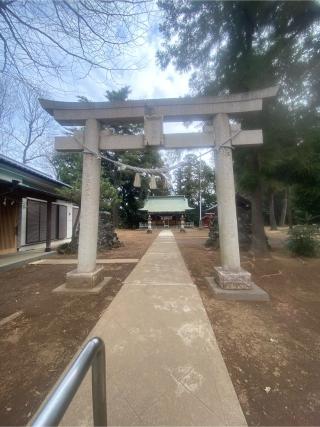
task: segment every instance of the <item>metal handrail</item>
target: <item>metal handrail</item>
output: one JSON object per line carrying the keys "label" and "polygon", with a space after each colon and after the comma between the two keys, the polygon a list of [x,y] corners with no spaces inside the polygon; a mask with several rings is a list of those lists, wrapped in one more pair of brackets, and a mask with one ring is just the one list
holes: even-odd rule
{"label": "metal handrail", "polygon": [[58,381],[52,392],[48,396],[39,409],[30,424],[33,427],[57,426],[61,420],[90,367],[92,366],[92,392],[93,414],[94,426],[107,426],[106,393],[106,378],[105,355],[105,349],[104,342],[98,337],[94,337],[86,344],[80,353],[75,359],[67,370]]}

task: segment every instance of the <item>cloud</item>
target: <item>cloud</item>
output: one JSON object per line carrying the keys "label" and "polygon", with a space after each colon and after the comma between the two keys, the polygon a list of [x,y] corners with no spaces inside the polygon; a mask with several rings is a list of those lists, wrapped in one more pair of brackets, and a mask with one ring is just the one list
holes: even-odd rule
{"label": "cloud", "polygon": [[[80,78],[75,74],[67,76],[70,81],[61,85],[62,92],[57,93],[57,99],[76,100],[78,95],[86,96],[89,100],[96,101],[102,101],[106,100],[105,95],[106,90],[117,90],[124,86],[129,86],[131,90],[130,99],[174,98],[183,97],[190,94],[189,83],[191,72],[187,73],[180,73],[170,64],[166,69],[162,70],[157,62],[156,53],[162,42],[161,35],[158,30],[157,23],[154,21],[150,26],[143,45],[133,49],[131,54],[132,60],[137,66],[138,70],[130,70],[107,73],[102,70],[93,70],[84,78]],[[201,132],[199,122],[190,123],[186,126],[182,122],[177,123],[164,123],[164,132],[168,133]]]}
{"label": "cloud", "polygon": [[87,77],[81,78],[77,74],[70,74],[65,76],[65,82],[53,86],[60,87],[58,91],[53,91],[62,98],[75,99],[79,95],[83,95],[94,101],[101,101],[105,99],[104,95],[106,90],[118,89],[124,86],[130,86],[131,90],[130,99],[163,98],[169,98],[186,96],[189,92],[189,83],[190,74],[186,73],[182,74],[176,71],[171,64],[163,71],[157,63],[156,53],[161,41],[161,35],[152,27],[146,37],[145,44],[132,50],[132,60],[137,66],[138,70],[130,70],[107,73],[102,70],[92,70]]}

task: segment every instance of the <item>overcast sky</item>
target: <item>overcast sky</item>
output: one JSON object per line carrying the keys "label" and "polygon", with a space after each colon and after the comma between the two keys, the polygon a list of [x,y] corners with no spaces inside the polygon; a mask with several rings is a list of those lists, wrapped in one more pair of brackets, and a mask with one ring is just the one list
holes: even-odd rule
{"label": "overcast sky", "polygon": [[177,97],[188,95],[189,93],[188,81],[190,76],[188,73],[181,74],[176,71],[173,66],[169,66],[166,70],[161,70],[157,64],[156,55],[157,50],[160,46],[161,40],[161,35],[158,30],[159,17],[155,14],[149,25],[149,29],[144,38],[144,43],[132,49],[132,60],[138,69],[137,71],[113,72],[111,76],[106,74],[103,70],[93,70],[85,79],[79,79],[81,72],[77,75],[73,73],[72,75],[66,76],[66,84],[61,86],[62,91],[67,91],[64,95],[59,91],[56,95],[70,96],[75,99],[77,95],[82,95],[87,97],[92,100],[101,101],[105,100],[104,94],[106,90],[114,89],[118,89],[124,86],[130,86],[132,91],[130,95],[130,99]]}
{"label": "overcast sky", "polygon": [[[61,79],[51,76],[46,79],[45,92],[44,96],[54,100],[77,101],[77,96],[85,96],[91,101],[106,101],[105,92],[109,90],[117,90],[129,85],[131,92],[128,99],[174,98],[190,95],[189,85],[190,73],[178,73],[171,64],[163,71],[157,63],[156,54],[162,41],[158,27],[160,20],[159,11],[152,16],[147,26],[148,29],[142,42],[139,46],[130,49],[130,56],[123,58],[123,63],[132,62],[138,69],[108,73],[101,69],[93,69],[88,73],[86,67],[80,64],[76,65],[69,73],[66,68]],[[198,123],[194,123],[186,127],[183,123],[164,123],[164,133],[189,132],[200,132],[202,126]],[[52,137],[60,134],[64,131],[58,125],[52,127],[49,133]],[[47,169],[47,165],[41,160],[35,161],[33,165],[42,169]],[[203,159],[212,164],[212,155],[206,155]],[[202,150],[194,150],[198,155]],[[123,65],[119,61],[119,66]]]}
{"label": "overcast sky", "polygon": [[[71,73],[63,84],[57,82],[56,86],[60,85],[60,90],[56,91],[51,91],[51,98],[73,101],[77,100],[78,95],[84,96],[93,101],[106,101],[105,94],[106,90],[117,90],[124,86],[129,86],[131,90],[129,99],[172,98],[190,95],[189,85],[190,73],[180,73],[176,71],[174,67],[170,65],[163,71],[157,63],[156,53],[160,46],[162,40],[161,35],[158,30],[158,18],[156,15],[153,22],[150,26],[143,45],[134,50],[133,54],[136,63],[139,67],[138,71],[113,72],[112,75],[106,73],[102,70],[97,70],[91,71],[89,75],[82,79]],[[186,126],[182,123],[164,123],[164,133],[197,132],[201,132],[201,123],[195,122]],[[209,165],[213,166],[213,161],[212,152],[203,156],[203,158]],[[194,150],[187,150],[182,153],[186,154],[192,152],[197,155],[208,151],[208,149],[198,149]]]}
{"label": "overcast sky", "polygon": [[[51,98],[62,100],[75,101],[78,95],[84,96],[93,101],[106,101],[105,94],[106,90],[117,90],[124,86],[129,86],[131,90],[129,99],[172,98],[190,95],[189,84],[190,73],[180,73],[176,71],[174,67],[170,65],[163,71],[157,63],[156,53],[161,43],[161,35],[158,30],[159,16],[154,15],[148,31],[145,36],[144,44],[134,49],[132,53],[134,61],[138,68],[137,70],[130,70],[122,72],[116,72],[106,74],[104,70],[92,70],[87,77],[82,78],[80,74],[72,73],[65,75],[64,82],[55,81],[48,88]],[[181,123],[167,123],[165,126],[165,132],[192,132],[199,131],[199,127],[197,123],[186,127]]]}

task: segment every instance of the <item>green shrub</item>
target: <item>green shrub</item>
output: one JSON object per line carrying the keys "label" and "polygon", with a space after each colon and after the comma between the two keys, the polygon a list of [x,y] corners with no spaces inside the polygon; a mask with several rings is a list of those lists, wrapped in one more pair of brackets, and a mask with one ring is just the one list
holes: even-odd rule
{"label": "green shrub", "polygon": [[317,238],[319,231],[318,227],[314,225],[297,225],[292,228],[289,232],[289,237],[287,241],[287,247],[293,254],[303,256],[310,257],[314,257],[318,255],[319,249],[319,242]]}

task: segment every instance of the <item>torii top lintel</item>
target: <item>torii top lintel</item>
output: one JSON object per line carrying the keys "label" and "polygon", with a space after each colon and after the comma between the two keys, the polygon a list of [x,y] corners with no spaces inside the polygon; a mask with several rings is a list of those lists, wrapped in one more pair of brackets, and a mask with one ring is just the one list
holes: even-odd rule
{"label": "torii top lintel", "polygon": [[273,97],[277,94],[278,86],[275,86],[259,90],[236,94],[218,97],[195,97],[177,98],[134,100],[119,102],[68,102],[39,99],[40,103],[47,112],[54,117],[56,121],[62,125],[73,126],[84,125],[87,119],[93,118],[105,123],[109,123],[121,121],[142,122],[145,116],[162,116],[164,121],[176,121],[205,120],[219,113],[225,113],[230,114],[262,110],[262,100],[265,98]]}

